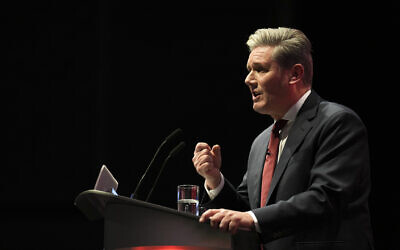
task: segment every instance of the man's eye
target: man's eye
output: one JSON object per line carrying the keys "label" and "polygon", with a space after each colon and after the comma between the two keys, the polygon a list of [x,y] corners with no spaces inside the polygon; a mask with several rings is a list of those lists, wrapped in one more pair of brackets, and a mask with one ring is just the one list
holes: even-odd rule
{"label": "man's eye", "polygon": [[265,73],[269,71],[268,70],[264,68],[258,68],[254,70],[257,72]]}

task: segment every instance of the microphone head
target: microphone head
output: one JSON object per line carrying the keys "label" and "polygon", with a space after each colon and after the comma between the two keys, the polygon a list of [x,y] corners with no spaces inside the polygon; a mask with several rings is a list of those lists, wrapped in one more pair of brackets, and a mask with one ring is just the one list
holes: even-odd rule
{"label": "microphone head", "polygon": [[[147,183],[146,180],[152,180],[155,174],[157,176],[156,183],[160,173],[166,162],[170,157],[174,156],[180,152],[185,146],[185,144],[182,140],[183,138],[183,133],[182,129],[178,128],[168,135],[158,148],[152,159],[150,163],[147,167],[145,171],[130,198],[138,199],[146,188]],[[179,142],[180,140],[181,142],[170,151],[169,150],[172,146]],[[150,196],[151,190],[148,196]],[[154,188],[155,183],[152,187]],[[164,159],[164,162],[161,161]]]}
{"label": "microphone head", "polygon": [[169,157],[173,157],[179,153],[186,145],[187,144],[183,141],[181,141],[178,145],[174,147],[172,151],[169,153]]}
{"label": "microphone head", "polygon": [[183,136],[183,130],[180,128],[178,128],[174,130],[171,134],[166,137],[164,141],[169,141],[175,138],[182,138]]}

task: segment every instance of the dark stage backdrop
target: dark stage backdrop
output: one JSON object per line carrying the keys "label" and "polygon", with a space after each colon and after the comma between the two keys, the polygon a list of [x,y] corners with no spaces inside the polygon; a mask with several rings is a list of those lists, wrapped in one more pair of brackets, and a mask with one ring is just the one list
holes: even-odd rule
{"label": "dark stage backdrop", "polygon": [[368,1],[361,4],[319,1],[267,1],[262,5],[237,4],[235,8],[203,6],[156,6],[104,0],[97,1],[33,1],[5,6],[0,10],[6,21],[1,35],[4,66],[1,76],[1,120],[2,170],[0,184],[3,235],[0,239],[0,249],[102,249],[103,233],[102,222],[89,222],[73,204],[74,198],[81,192],[93,187],[102,164],[106,164],[119,182],[118,193],[129,197],[157,148],[166,136],[178,127],[183,129],[187,146],[182,154],[170,161],[155,188],[151,202],[175,208],[176,185],[187,183],[202,185],[203,181],[195,172],[190,159],[197,141],[222,145],[223,174],[238,185],[246,167],[247,157],[252,140],[273,121],[269,118],[256,114],[252,109],[250,93],[244,83],[248,53],[245,43],[249,35],[259,28],[285,26],[299,28],[308,35],[313,45],[315,67],[314,88],[323,98],[347,105],[358,113],[368,128],[370,139],[373,187],[370,204],[377,249],[391,249],[399,230],[397,209],[396,152],[394,147],[396,131],[394,116],[398,60],[391,49],[396,47],[394,3],[379,1]]}

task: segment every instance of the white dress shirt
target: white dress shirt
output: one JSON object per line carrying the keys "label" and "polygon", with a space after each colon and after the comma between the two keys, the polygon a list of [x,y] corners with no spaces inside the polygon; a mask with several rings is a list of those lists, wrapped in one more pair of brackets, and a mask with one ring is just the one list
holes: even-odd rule
{"label": "white dress shirt", "polygon": [[[288,137],[289,132],[294,122],[297,115],[297,114],[303,105],[305,101],[310,94],[312,90],[308,90],[287,112],[282,118],[283,119],[288,120],[288,121],[284,128],[281,130],[279,135],[280,139],[277,162],[277,164],[279,160],[284,147]],[[225,180],[224,182],[224,177],[221,172],[221,181],[219,185],[215,189],[211,190],[208,189],[205,183],[204,184],[205,189],[210,199],[214,199],[220,192],[224,186]],[[258,221],[256,217],[252,211],[248,211],[248,212],[252,217],[254,221],[256,230],[257,232],[261,232],[261,230],[258,224]]]}

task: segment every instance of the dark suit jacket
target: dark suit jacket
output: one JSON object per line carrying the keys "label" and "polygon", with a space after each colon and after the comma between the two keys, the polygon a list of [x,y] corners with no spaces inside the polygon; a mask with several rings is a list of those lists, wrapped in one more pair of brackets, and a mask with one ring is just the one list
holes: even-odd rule
{"label": "dark suit jacket", "polygon": [[252,210],[256,216],[262,231],[260,238],[265,244],[263,249],[274,250],[297,249],[341,249],[356,250],[373,249],[373,241],[368,204],[368,200],[370,189],[370,174],[368,142],[366,129],[359,117],[351,110],[341,105],[322,100],[313,90],[300,110],[290,131],[280,159],[275,169],[266,206],[260,208],[261,177],[272,125],[264,131],[253,141],[248,160],[248,168],[241,184],[235,189],[227,179],[225,185],[220,194],[205,206],[212,208],[225,208],[243,211]]}

